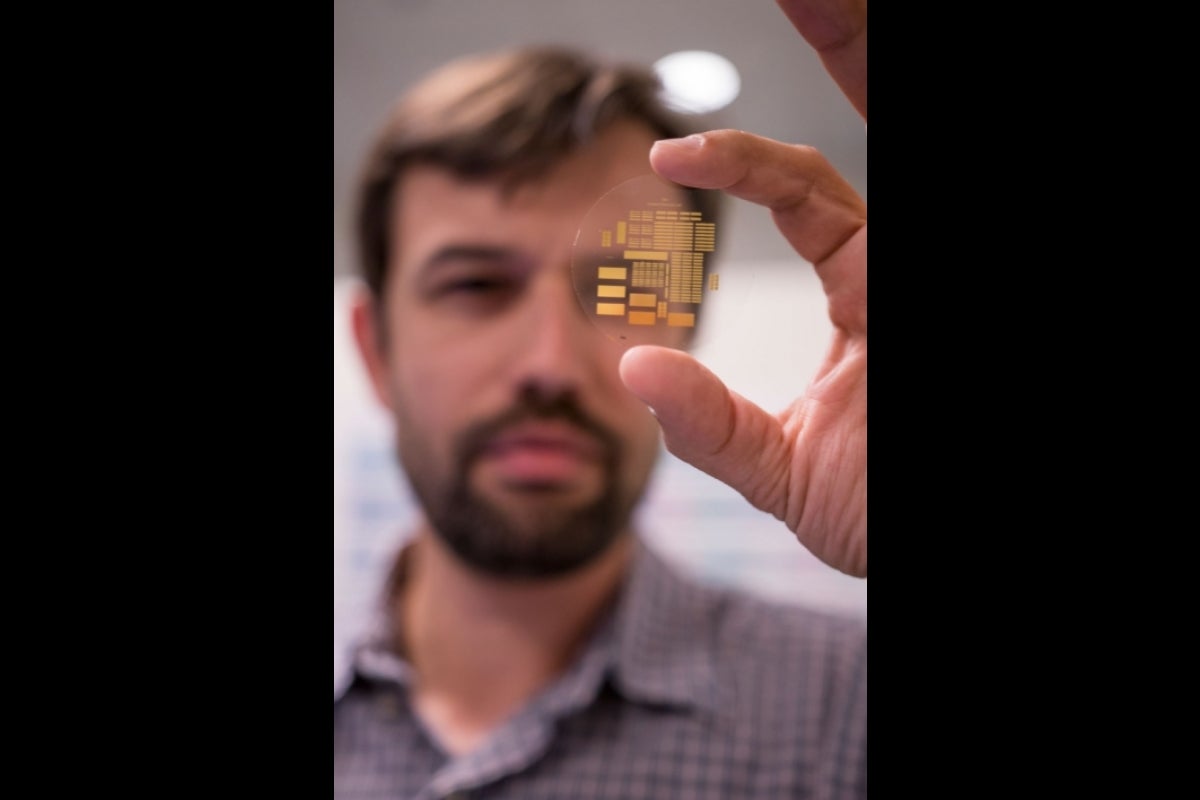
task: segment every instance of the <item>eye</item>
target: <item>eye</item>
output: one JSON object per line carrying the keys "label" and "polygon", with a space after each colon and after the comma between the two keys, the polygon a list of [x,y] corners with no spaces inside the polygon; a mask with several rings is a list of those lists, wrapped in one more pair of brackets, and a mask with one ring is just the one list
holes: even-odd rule
{"label": "eye", "polygon": [[466,245],[454,245],[445,247],[430,257],[418,272],[417,287],[424,302],[450,314],[474,316],[496,313],[509,306],[519,298],[531,274],[530,262],[521,256],[501,248]]}
{"label": "eye", "polygon": [[518,297],[522,283],[505,270],[473,270],[449,271],[432,288],[430,296],[432,302],[444,308],[447,312],[472,316],[496,313],[504,309]]}
{"label": "eye", "polygon": [[510,290],[513,286],[513,281],[506,278],[487,276],[489,277],[473,277],[459,279],[447,282],[442,288],[441,294],[483,295]]}

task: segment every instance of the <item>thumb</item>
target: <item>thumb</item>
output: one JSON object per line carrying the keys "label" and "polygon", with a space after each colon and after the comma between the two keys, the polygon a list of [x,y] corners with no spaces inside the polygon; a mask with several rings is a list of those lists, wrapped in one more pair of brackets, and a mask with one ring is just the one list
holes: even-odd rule
{"label": "thumb", "polygon": [[639,346],[626,351],[620,363],[620,376],[627,389],[652,408],[663,431],[666,446],[671,453],[737,490],[756,507],[784,519],[788,466],[787,448],[779,419],[727,388],[718,377],[688,354],[674,349],[652,346]]}

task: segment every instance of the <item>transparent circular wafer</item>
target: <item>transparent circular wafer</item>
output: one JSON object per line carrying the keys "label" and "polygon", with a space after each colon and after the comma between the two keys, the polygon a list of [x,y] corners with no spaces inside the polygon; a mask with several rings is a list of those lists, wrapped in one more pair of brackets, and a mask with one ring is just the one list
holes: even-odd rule
{"label": "transparent circular wafer", "polygon": [[578,230],[572,256],[572,273],[576,293],[583,309],[605,335],[626,346],[652,344],[689,350],[711,334],[714,323],[728,318],[748,284],[749,274],[723,274],[715,260],[720,230],[693,191],[649,174],[624,182],[603,195],[588,212]]}

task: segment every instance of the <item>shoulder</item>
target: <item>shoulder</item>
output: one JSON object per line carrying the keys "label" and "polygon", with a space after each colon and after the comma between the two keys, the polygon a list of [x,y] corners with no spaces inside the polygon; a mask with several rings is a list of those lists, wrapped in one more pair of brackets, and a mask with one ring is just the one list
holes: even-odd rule
{"label": "shoulder", "polygon": [[715,590],[718,600],[712,605],[714,638],[733,657],[755,658],[768,654],[790,661],[856,659],[865,653],[867,633],[866,620],[858,616],[761,598],[741,589],[724,588]]}
{"label": "shoulder", "polygon": [[822,771],[821,761],[856,764],[864,758],[867,714],[867,628],[865,618],[763,599],[741,590],[721,590],[721,602],[713,607],[714,677],[721,716],[761,751],[774,752],[783,765],[798,759],[816,774]]}
{"label": "shoulder", "polygon": [[803,669],[810,679],[852,681],[865,675],[867,630],[867,620],[859,615],[769,599],[742,588],[719,585],[701,578],[682,566],[652,554],[655,567],[653,578],[656,595],[671,595],[672,624],[689,626],[695,635],[704,637],[713,662],[721,672],[758,674]]}
{"label": "shoulder", "polygon": [[680,566],[662,565],[651,574],[657,601],[654,624],[643,628],[653,633],[634,640],[643,648],[653,648],[655,657],[641,659],[663,670],[662,685],[673,686],[686,681],[704,712],[691,718],[704,739],[708,761],[726,765],[729,780],[745,789],[736,796],[791,796],[791,790],[851,797],[865,796],[866,731],[866,620],[861,616],[768,599],[743,589],[716,585]]}

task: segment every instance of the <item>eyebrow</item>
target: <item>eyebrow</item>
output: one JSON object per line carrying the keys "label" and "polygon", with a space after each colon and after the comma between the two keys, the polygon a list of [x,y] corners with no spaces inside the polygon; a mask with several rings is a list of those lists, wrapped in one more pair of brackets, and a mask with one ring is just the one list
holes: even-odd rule
{"label": "eyebrow", "polygon": [[457,261],[474,261],[495,262],[516,261],[520,256],[519,252],[509,247],[482,245],[468,245],[454,244],[441,247],[423,261],[416,272],[420,276],[424,276],[443,265]]}

